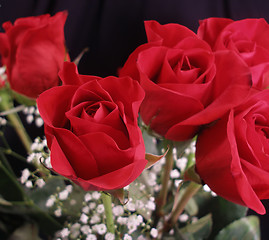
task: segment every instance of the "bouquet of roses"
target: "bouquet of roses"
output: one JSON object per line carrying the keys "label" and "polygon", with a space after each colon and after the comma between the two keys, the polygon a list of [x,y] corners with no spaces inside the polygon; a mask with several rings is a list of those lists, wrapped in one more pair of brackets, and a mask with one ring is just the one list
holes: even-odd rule
{"label": "bouquet of roses", "polygon": [[[137,47],[120,69],[117,76],[99,77],[79,74],[77,69],[78,59],[71,61],[66,50],[63,28],[67,17],[67,12],[60,12],[53,16],[46,15],[17,19],[14,24],[8,22],[3,25],[5,32],[0,34],[1,71],[0,188],[0,233],[3,238],[16,239],[58,239],[125,239],[231,239],[260,239],[259,218],[246,215],[248,207],[260,214],[266,214],[261,199],[269,199],[269,74],[269,26],[264,19],[246,19],[238,21],[220,18],[210,18],[201,21],[197,33],[179,24],[162,25],[155,21],[145,21],[147,42]],[[10,139],[10,125],[15,130],[26,151],[18,151]],[[29,136],[30,129],[35,127],[33,123],[42,128],[44,121],[44,135]]]}

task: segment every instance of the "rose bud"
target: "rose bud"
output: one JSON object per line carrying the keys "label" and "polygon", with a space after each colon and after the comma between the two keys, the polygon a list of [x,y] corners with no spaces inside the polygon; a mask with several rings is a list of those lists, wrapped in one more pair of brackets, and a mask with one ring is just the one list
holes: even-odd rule
{"label": "rose bud", "polygon": [[82,187],[86,190],[113,190],[122,188],[129,184],[137,178],[146,166],[144,141],[137,121],[139,108],[144,96],[144,92],[138,82],[128,77],[119,78],[113,77],[100,78],[100,77],[80,75],[78,74],[74,63],[65,62],[64,67],[60,74],[63,85],[49,89],[41,94],[37,100],[38,108],[45,125],[45,133],[47,138],[48,146],[51,151],[51,164],[54,171],[70,179]]}
{"label": "rose bud", "polygon": [[51,87],[59,85],[60,81],[58,73],[64,61],[67,57],[65,46],[64,30],[64,26],[67,16],[67,12],[58,12],[55,16],[45,15],[21,18],[17,19],[13,24],[10,22],[6,22],[2,25],[6,33],[0,33],[0,51],[3,63],[7,68],[8,80],[11,88],[18,93],[33,99],[37,98],[40,93]]}
{"label": "rose bud", "polygon": [[269,50],[269,41],[268,37],[269,33],[269,24],[263,19],[246,19],[235,21],[225,18],[209,18],[201,21],[198,30],[198,36],[209,43],[213,51],[225,50],[229,49],[239,55],[247,64],[251,69],[252,72],[253,86],[259,89],[264,89],[268,87]]}

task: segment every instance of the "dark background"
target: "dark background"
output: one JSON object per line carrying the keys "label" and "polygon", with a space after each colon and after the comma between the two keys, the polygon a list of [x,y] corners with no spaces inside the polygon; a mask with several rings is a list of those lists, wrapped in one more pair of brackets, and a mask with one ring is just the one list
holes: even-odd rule
{"label": "dark background", "polygon": [[[268,23],[269,17],[269,1],[257,0],[152,0],[0,0],[0,25],[6,21],[13,21],[17,18],[47,13],[54,14],[59,11],[64,10],[68,10],[69,15],[65,27],[66,44],[72,61],[84,48],[88,47],[89,51],[83,57],[79,65],[79,72],[82,74],[88,74],[102,76],[115,75],[118,68],[122,66],[131,52],[139,45],[146,42],[146,37],[144,29],[144,20],[156,20],[162,24],[172,22],[182,24],[196,32],[199,20],[210,17],[226,17],[235,20],[246,18],[265,18]],[[264,201],[268,213],[264,216],[260,216],[262,233],[262,239],[269,239],[269,206],[268,201]],[[249,214],[255,214],[251,210]]]}

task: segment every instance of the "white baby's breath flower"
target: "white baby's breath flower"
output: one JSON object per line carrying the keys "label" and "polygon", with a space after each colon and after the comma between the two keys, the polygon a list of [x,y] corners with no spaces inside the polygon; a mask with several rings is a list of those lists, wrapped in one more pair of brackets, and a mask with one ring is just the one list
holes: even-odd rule
{"label": "white baby's breath flower", "polygon": [[183,157],[181,158],[176,160],[176,164],[177,168],[181,170],[182,171],[184,171],[185,167],[186,169],[186,165],[188,161],[189,160],[185,157]]}
{"label": "white baby's breath flower", "polygon": [[153,210],[151,211],[155,210],[156,206],[154,201],[149,200],[146,204],[145,207],[149,210]]}
{"label": "white baby's breath flower", "polygon": [[207,192],[210,192],[211,190],[208,185],[204,184],[206,185],[203,185],[203,190]]}
{"label": "white baby's breath flower", "polygon": [[173,169],[170,173],[170,177],[173,179],[179,178],[180,176],[180,174],[178,170],[177,169]]}
{"label": "white baby's breath flower", "polygon": [[53,195],[52,194],[46,202],[46,207],[52,207],[54,204],[56,199],[57,198]]}
{"label": "white baby's breath flower", "polygon": [[105,239],[106,240],[115,240],[115,235],[112,233],[108,232],[107,234],[106,232]]}
{"label": "white baby's breath flower", "polygon": [[97,239],[96,235],[92,234],[88,234],[90,235],[87,235],[86,240],[97,240]]}
{"label": "white baby's breath flower", "polygon": [[70,229],[70,237],[73,239],[77,238],[80,234],[80,226],[82,226],[78,223],[76,223],[72,225]]}
{"label": "white baby's breath flower", "polygon": [[113,206],[112,211],[114,216],[122,216],[124,213],[124,208],[122,206],[118,205],[114,207]]}
{"label": "white baby's breath flower", "polygon": [[59,199],[62,200],[66,200],[68,198],[69,192],[66,190],[64,190],[60,192],[59,195]]}
{"label": "white baby's breath flower", "polygon": [[27,115],[26,117],[26,121],[29,125],[30,124],[33,122],[34,119],[34,116],[32,115]]}
{"label": "white baby's breath flower", "polygon": [[93,228],[99,235],[103,235],[107,232],[107,228],[105,224],[101,223],[102,224],[97,224],[93,226]]}
{"label": "white baby's breath flower", "polygon": [[37,179],[35,183],[36,183],[36,184],[39,188],[43,188],[45,185],[45,181],[43,179],[39,178],[40,179]]}
{"label": "white baby's breath flower", "polygon": [[60,232],[60,236],[63,238],[68,237],[70,233],[69,229],[67,228],[63,228]]}
{"label": "white baby's breath flower", "polygon": [[0,118],[0,126],[5,126],[7,124],[7,120],[5,118],[1,117]]}
{"label": "white baby's breath flower", "polygon": [[28,179],[30,175],[30,173],[29,169],[25,168],[27,169],[25,169],[22,171],[22,175],[20,179],[21,183],[24,184]]}
{"label": "white baby's breath flower", "polygon": [[102,194],[96,191],[95,190],[92,194],[93,199],[97,199],[96,200],[100,199],[101,195]]}
{"label": "white baby's breath flower", "polygon": [[62,216],[62,210],[59,206],[54,212],[54,214],[57,218],[58,217]]}
{"label": "white baby's breath flower", "polygon": [[80,229],[83,234],[87,235],[91,233],[92,233],[91,228],[90,229],[89,225],[83,225]]}
{"label": "white baby's breath flower", "polygon": [[129,234],[125,234],[123,238],[123,240],[132,240],[132,238]]}
{"label": "white baby's breath flower", "polygon": [[89,205],[90,210],[91,209],[95,209],[96,207],[96,203],[95,202],[91,202]]}
{"label": "white baby's breath flower", "polygon": [[136,211],[136,207],[135,203],[134,203],[131,201],[130,201],[124,206],[130,211],[134,211],[132,212]]}
{"label": "white baby's breath flower", "polygon": [[82,208],[82,212],[86,214],[88,214],[90,210],[89,206],[85,206]]}
{"label": "white baby's breath flower", "polygon": [[183,180],[175,180],[175,182],[174,183],[176,188],[178,188],[178,187]]}
{"label": "white baby's breath flower", "polygon": [[86,214],[82,213],[80,217],[80,221],[85,224],[88,222],[88,218],[89,218]]}
{"label": "white baby's breath flower", "polygon": [[88,201],[92,200],[92,195],[90,193],[86,193],[84,197],[85,202],[90,202]]}
{"label": "white baby's breath flower", "polygon": [[43,119],[41,117],[37,117],[35,120],[35,125],[38,127],[42,127],[44,123]]}
{"label": "white baby's breath flower", "polygon": [[103,204],[99,204],[96,209],[97,213],[102,214],[104,211],[104,205]]}
{"label": "white baby's breath flower", "polygon": [[101,220],[101,218],[96,214],[94,215],[90,218],[90,223],[93,224],[99,223]]}
{"label": "white baby's breath flower", "polygon": [[152,228],[150,232],[150,234],[153,238],[157,238],[158,234],[158,230],[156,228]]}
{"label": "white baby's breath flower", "polygon": [[30,106],[29,108],[28,106],[28,113],[30,114],[34,114],[35,110],[35,107],[34,106]]}
{"label": "white baby's breath flower", "polygon": [[33,162],[33,161],[35,158],[35,153],[31,153],[31,154],[27,156],[27,162]]}
{"label": "white baby's breath flower", "polygon": [[32,181],[28,180],[27,182],[26,180],[25,186],[28,188],[32,188],[33,186],[33,185]]}
{"label": "white baby's breath flower", "polygon": [[48,168],[52,168],[51,161],[50,157],[49,157],[45,159],[45,164]]}
{"label": "white baby's breath flower", "polygon": [[126,217],[119,217],[118,216],[117,221],[120,225],[126,225],[128,221],[128,218]]}
{"label": "white baby's breath flower", "polygon": [[73,186],[71,184],[66,186],[66,191],[69,193],[71,193],[73,189]]}
{"label": "white baby's breath flower", "polygon": [[188,215],[184,213],[185,214],[181,214],[179,217],[179,221],[182,222],[186,222],[189,218],[189,216]]}

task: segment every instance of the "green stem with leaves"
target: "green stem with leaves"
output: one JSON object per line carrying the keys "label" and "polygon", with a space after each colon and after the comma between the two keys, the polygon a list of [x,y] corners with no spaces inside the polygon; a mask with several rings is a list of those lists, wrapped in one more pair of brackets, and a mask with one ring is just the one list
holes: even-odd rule
{"label": "green stem with leaves", "polygon": [[115,227],[113,217],[112,208],[112,204],[111,195],[104,192],[101,193],[101,198],[105,209],[106,223],[106,227],[107,225],[108,232],[115,234]]}
{"label": "green stem with leaves", "polygon": [[21,140],[28,154],[29,153],[31,152],[31,146],[32,142],[31,139],[25,129],[17,113],[12,113],[7,115],[8,120],[10,121],[19,137]]}
{"label": "green stem with leaves", "polygon": [[11,92],[6,88],[4,88],[1,92],[0,110],[3,111],[5,111],[5,114],[7,118],[14,128],[17,134],[21,140],[28,154],[29,153],[31,152],[31,146],[32,142],[21,121],[21,120],[16,111],[11,110],[14,109],[13,101],[11,97]]}
{"label": "green stem with leaves", "polygon": [[186,188],[182,196],[179,201],[176,205],[169,218],[165,224],[164,227],[164,232],[169,232],[171,228],[175,225],[179,217],[182,213],[186,206],[188,202],[198,191],[198,190],[203,186],[194,182],[190,182],[188,186]]}
{"label": "green stem with leaves", "polygon": [[166,145],[169,149],[165,157],[165,165],[162,174],[161,185],[161,189],[158,197],[156,201],[157,207],[157,216],[161,216],[163,214],[162,212],[167,200],[167,198],[169,187],[168,189],[170,177],[170,173],[173,167],[174,162],[173,153],[173,143],[168,141]]}

